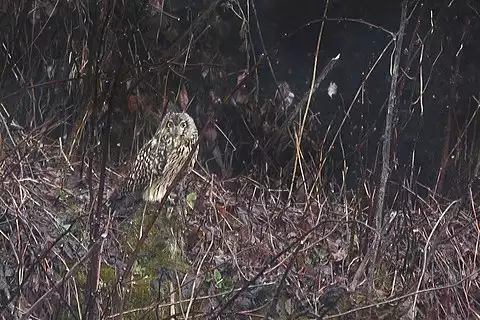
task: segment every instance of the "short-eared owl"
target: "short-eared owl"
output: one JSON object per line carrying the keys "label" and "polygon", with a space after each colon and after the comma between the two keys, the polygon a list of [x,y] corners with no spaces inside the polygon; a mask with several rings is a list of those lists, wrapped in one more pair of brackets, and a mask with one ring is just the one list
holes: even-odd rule
{"label": "short-eared owl", "polygon": [[[198,131],[193,119],[186,113],[172,113],[166,114],[155,134],[140,150],[135,160],[132,165],[128,174],[120,187],[116,189],[110,198],[110,202],[114,209],[119,206],[129,206],[142,199],[148,202],[160,202],[165,195],[167,189],[173,182],[175,178],[179,174],[183,176],[190,172],[194,165],[198,152]],[[183,172],[181,172],[191,153],[193,153],[190,162],[186,166]]]}

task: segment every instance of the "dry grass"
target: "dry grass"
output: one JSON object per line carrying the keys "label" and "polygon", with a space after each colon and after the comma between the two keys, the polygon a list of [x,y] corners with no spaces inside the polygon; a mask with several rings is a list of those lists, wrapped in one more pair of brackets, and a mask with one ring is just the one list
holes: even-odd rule
{"label": "dry grass", "polygon": [[[399,316],[409,311],[415,301],[420,313],[441,316],[449,312],[444,306],[448,306],[464,318],[476,308],[474,302],[478,293],[476,250],[478,239],[478,228],[473,208],[456,201],[442,204],[432,199],[417,199],[409,209],[388,212],[380,261],[375,270],[374,282],[376,291],[369,301],[362,283],[355,292],[347,292],[349,282],[362,258],[363,240],[373,229],[366,224],[368,208],[362,206],[361,200],[347,193],[330,196],[321,195],[306,202],[286,205],[281,195],[289,192],[272,190],[248,177],[219,181],[191,175],[189,186],[197,195],[194,208],[188,215],[187,252],[192,261],[190,274],[184,282],[196,277],[196,292],[189,291],[196,301],[202,301],[203,315],[221,314],[220,318],[256,317],[266,313],[276,317],[324,315],[325,308],[334,307],[330,315],[341,314],[356,318],[367,313],[370,317]],[[6,176],[1,190],[3,211],[1,223],[2,249],[4,257],[2,275],[4,301],[10,301],[3,313],[20,314],[26,311],[44,294],[51,293],[34,312],[41,318],[62,309],[77,315],[83,301],[80,269],[73,269],[76,264],[84,261],[90,252],[86,245],[88,191],[77,184],[67,185],[74,175],[60,148],[54,145],[37,150],[37,160],[22,159],[16,169]],[[333,284],[340,301],[331,306],[327,302]],[[152,301],[139,310],[153,312],[158,305]],[[2,173],[9,167],[8,159],[3,162]],[[103,250],[112,253],[108,245]],[[126,315],[134,311],[125,309]]]}

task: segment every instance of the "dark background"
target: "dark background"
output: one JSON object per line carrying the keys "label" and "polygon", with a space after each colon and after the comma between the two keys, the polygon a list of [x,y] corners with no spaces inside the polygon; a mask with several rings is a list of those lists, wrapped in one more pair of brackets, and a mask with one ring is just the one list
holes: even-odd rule
{"label": "dark background", "polygon": [[[293,124],[283,125],[294,107],[310,86],[315,49],[325,5],[324,1],[264,1],[252,4],[228,1],[166,1],[164,11],[179,19],[160,18],[157,1],[100,2],[97,6],[45,1],[40,3],[4,1],[0,7],[1,47],[0,101],[10,116],[28,131],[42,126],[50,139],[66,138],[70,143],[76,132],[82,132],[77,154],[84,156],[101,134],[109,104],[113,104],[110,160],[112,164],[128,160],[142,142],[134,140],[140,134],[151,135],[167,100],[175,100],[182,85],[193,102],[189,109],[201,128],[212,115],[227,138],[219,132],[202,154],[203,162],[212,157],[212,146],[218,146],[231,175],[252,173],[261,179],[284,176],[277,182],[284,186],[292,169],[294,144],[291,138]],[[403,48],[392,156],[393,164],[392,179],[400,184],[408,180],[416,186],[461,193],[474,177],[479,145],[477,135],[478,117],[472,119],[477,105],[474,99],[478,90],[478,57],[479,7],[474,1],[420,1],[409,3],[409,18]],[[357,99],[353,100],[368,73],[393,36],[385,30],[395,33],[399,25],[401,1],[337,1],[329,1],[318,61],[318,75],[330,59],[340,54],[340,59],[314,94],[302,148],[306,161],[316,168],[322,156],[326,181],[342,184],[343,175],[349,188],[358,187],[358,181],[376,179],[380,161],[379,151],[390,84],[391,45],[375,67]],[[283,113],[272,103],[278,83],[286,80],[295,96],[294,105]],[[230,103],[229,97],[236,93],[238,75],[249,68],[250,72],[244,84],[249,97],[247,103]],[[424,77],[423,114],[418,100],[420,68]],[[330,81],[338,84],[338,94],[331,98],[326,94]],[[254,64],[265,49],[273,67],[274,78],[265,58]],[[208,94],[213,91],[222,101],[221,105],[213,103]],[[209,170],[223,175],[218,165],[210,160]],[[336,141],[332,140],[345,116],[346,120]],[[239,19],[249,11],[250,21]],[[184,54],[188,48],[190,54],[186,63]],[[132,108],[132,95],[138,108]],[[119,80],[112,90],[115,75]],[[345,162],[349,169],[344,176]],[[201,73],[210,70],[206,77]]]}

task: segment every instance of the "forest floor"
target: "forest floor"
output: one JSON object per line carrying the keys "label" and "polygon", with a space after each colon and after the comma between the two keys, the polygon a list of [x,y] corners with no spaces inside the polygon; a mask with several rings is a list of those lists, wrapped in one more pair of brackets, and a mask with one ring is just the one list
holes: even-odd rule
{"label": "forest floor", "polygon": [[[288,190],[271,190],[247,176],[220,181],[204,173],[199,165],[186,179],[187,194],[185,216],[180,221],[181,236],[185,242],[186,268],[174,270],[179,287],[185,288],[179,301],[192,301],[192,306],[181,309],[184,317],[187,309],[202,317],[215,314],[222,319],[258,318],[268,315],[274,319],[298,319],[321,318],[327,315],[345,318],[357,318],[368,310],[369,318],[402,318],[411,315],[415,292],[419,292],[417,306],[425,313],[426,298],[462,299],[458,292],[476,292],[475,257],[478,232],[472,218],[454,202],[444,206],[425,203],[423,208],[386,213],[388,235],[384,239],[380,265],[376,265],[374,279],[375,292],[368,292],[365,280],[352,292],[350,283],[361,258],[359,237],[370,227],[361,222],[369,206],[362,207],[363,201],[350,192],[327,197],[322,193],[312,189],[290,204],[285,201]],[[3,262],[1,271],[2,300],[13,314],[33,309],[39,317],[55,314],[75,318],[75,305],[83,300],[81,293],[85,285],[85,259],[89,251],[89,201],[96,196],[99,176],[95,169],[90,178],[79,179],[80,163],[71,163],[60,145],[47,146],[24,139],[30,147],[26,153],[12,154],[2,162],[3,183],[1,188],[2,212],[0,223]],[[159,308],[171,305],[171,295],[152,295],[152,288],[166,273],[172,279],[172,267],[161,260],[152,268],[147,267],[148,246],[159,247],[158,241],[141,249],[127,289],[125,315],[134,319],[141,315],[151,318]],[[145,225],[132,223],[132,218],[123,233],[110,233],[105,240],[102,256],[104,269],[100,275],[101,293],[105,309],[111,300],[109,288],[114,277],[139,238]],[[112,187],[119,178],[112,169],[106,185]],[[118,246],[120,237],[130,236],[131,246]],[[455,286],[442,286],[442,281],[447,278],[459,284]],[[74,272],[67,272],[79,262],[83,266]],[[52,293],[39,304],[35,302],[48,292]],[[12,284],[19,278],[20,291]]]}

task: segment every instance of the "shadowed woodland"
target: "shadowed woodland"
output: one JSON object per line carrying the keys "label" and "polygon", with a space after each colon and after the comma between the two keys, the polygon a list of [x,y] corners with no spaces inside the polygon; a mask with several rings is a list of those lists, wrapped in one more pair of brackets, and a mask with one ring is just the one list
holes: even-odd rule
{"label": "shadowed woodland", "polygon": [[[0,0],[0,253],[0,318],[5,319],[470,319],[480,318],[479,250],[480,92],[480,4],[475,1],[358,1],[218,0],[108,0],[102,1]],[[104,204],[122,178],[141,146],[153,135],[165,112],[184,111],[193,116],[200,133],[200,151],[194,171],[168,188],[175,195],[179,184],[187,191],[181,201],[145,204],[123,217],[111,215]]]}

